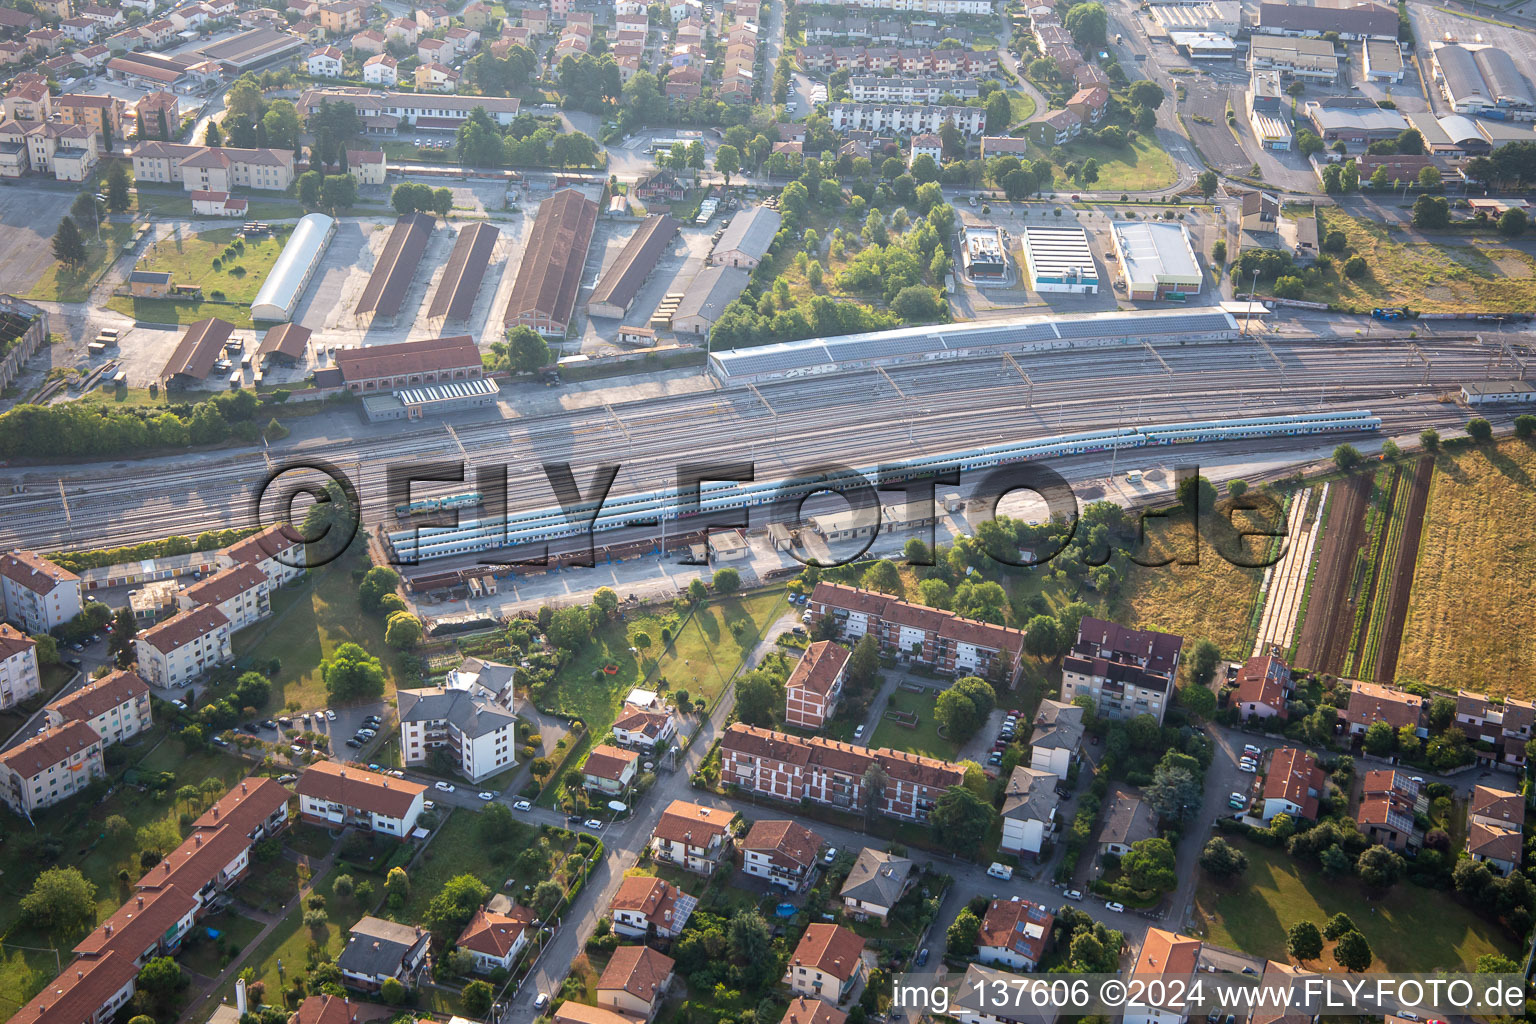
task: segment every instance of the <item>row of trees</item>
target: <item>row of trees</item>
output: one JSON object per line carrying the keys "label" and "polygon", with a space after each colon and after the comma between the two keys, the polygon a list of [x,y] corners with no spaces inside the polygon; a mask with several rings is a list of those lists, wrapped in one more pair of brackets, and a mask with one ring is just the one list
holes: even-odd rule
{"label": "row of trees", "polygon": [[257,418],[288,397],[284,390],[261,396],[245,389],[216,395],[195,405],[177,405],[158,410],[145,408],[121,409],[70,403],[51,405],[20,405],[0,415],[0,452],[4,457],[99,456],[141,452],[148,449],[220,443],[232,437],[255,442],[263,431]]}

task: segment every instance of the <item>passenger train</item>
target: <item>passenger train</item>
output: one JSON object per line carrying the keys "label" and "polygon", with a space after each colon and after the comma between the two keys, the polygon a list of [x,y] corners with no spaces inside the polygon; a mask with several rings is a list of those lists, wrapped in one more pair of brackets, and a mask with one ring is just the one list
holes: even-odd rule
{"label": "passenger train", "polygon": [[[570,511],[550,508],[462,523],[457,527],[426,527],[389,532],[385,539],[401,562],[416,562],[479,551],[536,544],[586,533],[685,518],[706,512],[764,505],[781,499],[802,499],[816,492],[835,489],[840,475],[830,471],[790,480],[748,483],[713,481],[700,484],[697,510],[680,511],[677,487],[604,500],[594,521],[586,522],[595,505],[591,501]],[[1048,437],[905,461],[876,473],[858,470],[866,481],[878,480],[882,486],[922,473],[980,469],[1025,461],[1155,445],[1182,444],[1379,429],[1382,421],[1368,410],[1162,424],[1138,428],[1124,427]],[[426,511],[456,506],[440,504]]]}

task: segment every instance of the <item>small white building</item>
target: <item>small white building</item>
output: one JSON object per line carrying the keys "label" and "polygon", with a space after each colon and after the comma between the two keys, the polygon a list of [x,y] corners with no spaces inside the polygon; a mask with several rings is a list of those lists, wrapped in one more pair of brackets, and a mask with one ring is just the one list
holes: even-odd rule
{"label": "small white building", "polygon": [[365,61],[363,68],[363,76],[365,83],[384,86],[395,86],[398,81],[398,61],[392,56],[388,54],[378,54]]}
{"label": "small white building", "polygon": [[318,49],[309,55],[306,62],[308,71],[311,76],[326,78],[341,78],[343,74],[343,55],[341,50],[334,46],[326,46]]}
{"label": "small white building", "polygon": [[1470,405],[1495,404],[1512,404],[1536,402],[1536,384],[1526,381],[1487,381],[1462,384],[1461,397],[1463,402]]}
{"label": "small white building", "polygon": [[794,892],[804,891],[812,879],[823,841],[817,833],[791,820],[765,820],[756,821],[741,843],[743,872]]}
{"label": "small white building", "polygon": [[697,899],[673,885],[653,876],[635,875],[625,877],[610,904],[614,932],[625,937],[646,937],[653,928],[657,937],[664,939],[674,938],[681,933],[697,904]]}

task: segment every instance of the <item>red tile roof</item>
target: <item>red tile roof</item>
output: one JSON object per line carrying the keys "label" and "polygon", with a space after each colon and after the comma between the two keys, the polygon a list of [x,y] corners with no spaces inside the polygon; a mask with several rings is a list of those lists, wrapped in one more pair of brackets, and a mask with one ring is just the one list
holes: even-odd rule
{"label": "red tile roof", "polygon": [[35,649],[36,643],[31,637],[6,623],[0,623],[0,661],[6,660],[24,652]]}
{"label": "red tile roof", "polygon": [[1321,793],[1325,784],[1325,776],[1311,753],[1300,748],[1277,748],[1273,753],[1263,789],[1263,799],[1282,799],[1301,808],[1300,816],[1316,820],[1318,809],[1318,797],[1309,793]]}
{"label": "red tile roof", "polygon": [[0,764],[12,770],[24,779],[29,779],[92,746],[100,746],[101,740],[95,730],[83,722],[70,721],[59,727],[49,729],[26,740],[0,755]]}
{"label": "red tile roof", "polygon": [[93,681],[74,692],[53,702],[50,706],[67,720],[88,721],[123,704],[149,693],[148,686],[137,673],[130,670],[116,670],[98,680]]}
{"label": "red tile roof", "polygon": [[139,969],[128,956],[109,951],[99,957],[76,959],[11,1019],[12,1024],[85,1024],[94,1020],[99,1010],[113,996],[136,978]]}
{"label": "red tile roof", "polygon": [[606,744],[602,744],[593,748],[583,766],[583,773],[588,776],[615,782],[621,781],[626,770],[638,760],[639,756],[637,752],[625,750]]}
{"label": "red tile roof", "polygon": [[356,1011],[344,997],[332,995],[309,995],[301,1002],[296,1015],[296,1024],[350,1024],[356,1018]]}
{"label": "red tile roof", "polygon": [[681,890],[658,878],[652,876],[637,875],[624,878],[609,907],[610,911],[632,911],[640,913],[659,926],[669,926],[671,922],[671,913]]}
{"label": "red tile roof", "polygon": [[195,640],[230,624],[229,618],[215,607],[204,605],[174,615],[139,635],[140,639],[165,655]]}
{"label": "red tile roof", "polygon": [[674,800],[664,811],[653,832],[653,836],[670,842],[683,843],[699,848],[707,848],[713,837],[725,835],[730,824],[736,816],[734,811],[705,807],[682,800]]}
{"label": "red tile roof", "polygon": [[1347,721],[1363,726],[1368,726],[1378,720],[1385,721],[1396,730],[1405,725],[1418,726],[1425,701],[1417,695],[1374,683],[1358,681],[1352,681],[1349,701],[1344,716]]}
{"label": "red tile roof", "polygon": [[1271,656],[1257,656],[1248,659],[1239,671],[1236,679],[1237,689],[1233,699],[1239,704],[1258,703],[1266,705],[1283,714],[1285,710],[1285,690],[1290,677],[1290,670],[1281,659]]}
{"label": "red tile roof", "polygon": [[174,886],[133,896],[73,949],[76,954],[82,956],[95,956],[109,949],[115,949],[131,957],[138,955],[160,939],[175,925],[198,908],[198,901],[185,890]]}
{"label": "red tile roof", "polygon": [[235,562],[259,562],[286,551],[295,546],[302,546],[303,540],[297,531],[284,524],[276,524],[232,544],[223,550],[223,554]]}
{"label": "red tile roof", "polygon": [[514,905],[512,914],[491,913],[484,908],[479,909],[459,937],[457,942],[460,947],[500,959],[504,958],[510,953],[535,917],[531,910]]}
{"label": "red tile roof", "polygon": [[984,915],[978,941],[978,946],[1003,949],[1022,954],[1038,964],[1042,958],[1054,923],[1054,915],[1042,906],[1025,899],[1011,900],[994,899]]}
{"label": "red tile roof", "polygon": [[673,972],[675,960],[647,946],[618,946],[597,983],[597,991],[621,990],[652,1004],[664,991]]}
{"label": "red tile roof", "polygon": [[864,948],[864,940],[855,932],[835,924],[813,923],[807,929],[794,952],[791,965],[818,969],[846,983],[858,970]]}
{"label": "red tile roof", "polygon": [[770,852],[787,867],[808,867],[813,864],[823,843],[822,837],[799,823],[787,820],[760,820],[754,823],[743,842],[743,850],[762,851]]}
{"label": "red tile roof", "polygon": [[30,551],[13,550],[0,556],[0,574],[37,594],[46,595],[61,583],[78,582],[79,576]]}
{"label": "red tile roof", "polygon": [[841,675],[850,655],[847,648],[829,641],[817,641],[810,645],[789,676],[785,685],[788,690],[804,689],[825,698],[832,689]]}
{"label": "red tile roof", "polygon": [[198,605],[216,605],[267,584],[267,577],[254,563],[243,562],[228,569],[222,570],[187,588],[185,595]]}
{"label": "red tile roof", "polygon": [[320,761],[309,766],[301,776],[297,788],[298,794],[401,819],[427,787],[420,784],[379,774],[351,765],[343,765],[328,761]]}

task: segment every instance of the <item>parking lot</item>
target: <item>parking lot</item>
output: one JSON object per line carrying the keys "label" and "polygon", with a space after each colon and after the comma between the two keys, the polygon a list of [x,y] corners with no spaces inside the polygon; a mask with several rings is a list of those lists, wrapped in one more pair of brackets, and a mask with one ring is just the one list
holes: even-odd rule
{"label": "parking lot", "polygon": [[60,189],[14,186],[7,182],[5,187],[0,187],[0,292],[25,296],[54,262],[51,247],[51,238],[76,196],[75,192]]}
{"label": "parking lot", "polygon": [[1182,82],[1186,90],[1186,99],[1178,105],[1189,134],[1201,153],[1212,166],[1227,173],[1246,173],[1254,161],[1227,125],[1226,114],[1229,103],[1238,116],[1238,128],[1246,134],[1245,101],[1241,87],[1213,79],[1185,76]]}

